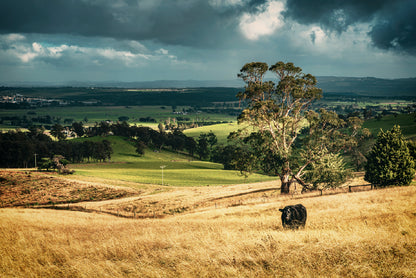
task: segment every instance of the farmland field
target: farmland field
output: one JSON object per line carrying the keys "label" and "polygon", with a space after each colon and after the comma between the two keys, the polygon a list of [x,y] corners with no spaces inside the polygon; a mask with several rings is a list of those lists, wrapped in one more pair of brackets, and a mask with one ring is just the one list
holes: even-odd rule
{"label": "farmland field", "polygon": [[369,120],[365,122],[364,127],[368,128],[374,135],[377,135],[381,128],[385,131],[389,130],[395,125],[400,125],[404,136],[415,139],[416,137],[416,113],[411,113],[413,114],[409,114],[389,115],[384,117],[380,120],[374,119]]}
{"label": "farmland field", "polygon": [[[0,171],[0,277],[416,277],[416,186],[402,187],[348,193],[348,185],[360,185],[365,191],[369,188],[361,173],[338,189],[325,191],[321,197],[318,191],[301,195],[296,189],[289,195],[281,196],[277,177],[255,174],[245,177],[237,171],[226,171],[221,164],[198,160],[194,157],[172,151],[146,148],[143,157],[136,154],[134,142],[119,136],[76,138],[71,140],[110,140],[113,151],[111,161],[103,163],[93,162],[69,165],[76,173],[68,176],[26,169]],[[0,117],[14,115],[21,117],[50,116],[61,121],[69,119],[91,125],[104,120],[116,121],[121,117],[129,117],[128,124],[150,125],[156,129],[158,123],[178,117],[190,117],[185,121],[228,122],[184,130],[185,135],[196,138],[202,133],[214,132],[220,144],[225,143],[229,133],[238,129],[236,118],[216,108],[233,107],[231,103],[212,103],[211,112],[201,111],[190,105],[131,105],[75,107],[54,107],[30,109],[0,110]],[[414,138],[416,134],[415,114],[388,115],[378,120],[370,119],[364,125],[376,135],[380,128],[389,129],[395,124],[399,124],[407,138]],[[284,230],[281,225],[279,208],[299,203],[304,204],[308,211],[307,228],[295,231]],[[123,91],[118,95],[112,90],[102,94],[109,100],[126,103],[125,96],[131,93]],[[153,117],[157,123],[138,123],[140,117]],[[328,107],[347,106],[349,102],[327,102]],[[372,104],[366,102],[352,103],[360,109]],[[9,119],[1,128],[13,128]],[[400,102],[397,106],[405,106],[410,103]],[[236,93],[230,89],[227,98]],[[68,98],[81,96],[68,94]],[[192,99],[198,104],[198,96]],[[83,94],[84,101],[89,94]],[[160,101],[153,95],[153,101]]]}
{"label": "farmland field", "polygon": [[[197,121],[211,121],[215,122],[220,121],[235,121],[236,117],[225,114],[201,112],[194,112],[184,115],[174,113],[171,106],[166,106],[163,105],[159,106],[77,106],[55,107],[46,107],[27,110],[29,109],[16,109],[12,110],[0,109],[0,117],[4,116],[8,116],[31,117],[29,113],[35,113],[34,116],[36,117],[49,115],[53,118],[60,118],[62,122],[66,119],[71,119],[74,121],[83,121],[87,119],[86,125],[92,125],[96,122],[107,120],[116,122],[121,117],[125,116],[129,118],[128,122],[131,124],[146,124],[140,122],[139,119],[142,118],[150,117],[158,121],[153,126],[157,127],[157,123],[180,116],[185,118],[189,118],[188,122]],[[188,106],[179,106],[174,109],[179,113],[191,107]]]}
{"label": "farmland field", "polygon": [[208,133],[212,131],[217,137],[219,143],[225,143],[227,142],[227,138],[230,133],[238,130],[238,129],[242,127],[240,126],[235,122],[231,122],[233,123],[226,123],[207,126],[189,129],[184,131],[184,133],[188,136],[190,136],[196,138],[202,133]]}
{"label": "farmland field", "polygon": [[[140,157],[136,155],[134,145],[121,137],[107,137],[106,139],[111,141],[114,152],[110,163],[95,163],[77,164],[71,165],[71,169],[75,169],[75,174],[78,178],[87,177],[94,177],[112,180],[118,180],[143,184],[162,184],[162,171],[161,166],[165,166],[163,173],[163,184],[174,186],[197,186],[237,184],[273,180],[277,178],[256,174],[250,175],[247,179],[237,171],[229,171],[223,170],[223,165],[215,163],[197,160],[189,156],[174,153],[162,150],[156,152],[150,149],[147,149],[144,156]],[[96,141],[102,138],[96,137]]]}
{"label": "farmland field", "polygon": [[[7,277],[416,277],[416,186],[324,196],[282,196],[267,183],[248,186],[177,188],[148,195],[141,193],[134,198],[84,203],[85,211],[96,211],[91,213],[77,211],[15,208],[0,209],[0,277]],[[303,203],[309,212],[306,228],[298,231],[285,230],[281,227],[279,208],[296,203]],[[105,210],[125,208],[159,217],[144,219],[128,219],[104,214]],[[261,193],[255,193],[257,188],[272,189]],[[199,206],[188,207],[192,200],[197,201]]]}

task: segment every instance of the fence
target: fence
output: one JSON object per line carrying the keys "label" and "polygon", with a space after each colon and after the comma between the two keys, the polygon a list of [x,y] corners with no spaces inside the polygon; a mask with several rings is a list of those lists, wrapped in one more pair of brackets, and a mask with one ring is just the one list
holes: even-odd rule
{"label": "fence", "polygon": [[[365,187],[371,187],[370,190],[373,190],[374,189],[374,185],[372,184],[367,184],[363,185],[359,185],[349,186],[349,192],[363,191]],[[362,190],[357,190],[353,191],[354,188],[359,188]]]}

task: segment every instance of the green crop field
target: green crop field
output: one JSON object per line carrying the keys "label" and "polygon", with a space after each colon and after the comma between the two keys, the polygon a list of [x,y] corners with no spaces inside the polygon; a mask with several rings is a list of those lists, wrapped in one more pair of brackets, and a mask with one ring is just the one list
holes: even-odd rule
{"label": "green crop field", "polygon": [[[35,117],[46,116],[48,115],[53,118],[60,118],[62,122],[66,119],[71,119],[74,121],[83,121],[86,119],[89,121],[85,125],[92,125],[96,122],[107,120],[116,122],[121,117],[125,116],[129,118],[128,123],[133,124],[148,125],[148,123],[141,123],[138,119],[143,118],[150,117],[154,119],[158,122],[163,122],[167,120],[172,120],[180,117],[188,119],[187,122],[198,121],[214,122],[221,121],[235,121],[236,117],[225,114],[201,112],[182,113],[191,107],[186,106],[179,106],[175,108],[176,113],[173,111],[171,106],[67,106],[65,107],[46,107],[34,109],[13,109],[15,110],[0,109],[0,117],[14,116],[31,118]],[[153,126],[157,126],[157,122],[156,124],[150,124]]]}
{"label": "green crop field", "polygon": [[196,138],[202,133],[208,133],[212,131],[217,137],[218,141],[218,143],[225,143],[227,142],[227,138],[230,133],[237,130],[242,127],[235,122],[237,121],[230,123],[219,124],[189,129],[185,130],[184,133],[188,136],[190,136]]}
{"label": "green crop field", "polygon": [[[111,141],[114,153],[113,153],[111,162],[105,163],[96,163],[74,164],[70,167],[75,170],[75,175],[87,177],[93,177],[112,180],[119,180],[129,182],[134,182],[140,184],[162,184],[162,170],[161,166],[166,166],[163,170],[163,184],[173,186],[198,186],[239,184],[273,180],[278,178],[256,174],[250,175],[247,179],[237,171],[223,170],[223,166],[220,164],[196,160],[191,157],[166,151],[157,152],[147,149],[145,155],[140,158],[135,152],[135,148],[133,144],[120,137],[111,136],[104,139]],[[102,140],[103,138],[96,137],[92,140]]]}
{"label": "green crop field", "polygon": [[411,113],[413,114],[408,114],[388,115],[379,120],[375,119],[370,119],[364,123],[364,127],[368,128],[372,133],[373,135],[377,135],[381,128],[385,131],[390,130],[394,125],[398,125],[402,128],[402,133],[408,138],[416,138],[416,113]]}

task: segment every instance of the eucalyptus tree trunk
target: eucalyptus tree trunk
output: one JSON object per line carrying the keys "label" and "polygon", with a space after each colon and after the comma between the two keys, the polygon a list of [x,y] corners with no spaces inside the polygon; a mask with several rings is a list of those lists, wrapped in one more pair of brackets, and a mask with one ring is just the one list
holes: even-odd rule
{"label": "eucalyptus tree trunk", "polygon": [[281,194],[289,194],[290,187],[293,181],[293,180],[291,177],[291,171],[289,167],[289,163],[290,162],[286,161],[282,169],[282,173],[280,174],[281,186]]}
{"label": "eucalyptus tree trunk", "polygon": [[290,187],[292,183],[292,181],[284,177],[282,178],[281,179],[281,194],[289,194]]}

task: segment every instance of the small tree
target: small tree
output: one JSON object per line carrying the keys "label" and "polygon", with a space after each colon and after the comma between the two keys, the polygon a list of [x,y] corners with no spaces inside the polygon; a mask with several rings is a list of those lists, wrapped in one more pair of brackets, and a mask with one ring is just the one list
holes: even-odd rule
{"label": "small tree", "polygon": [[145,150],[146,146],[142,141],[138,140],[135,145],[136,145],[136,152],[139,156],[143,156],[145,154]]}
{"label": "small tree", "polygon": [[377,186],[385,187],[391,185],[409,185],[414,177],[415,172],[414,168],[415,164],[413,159],[410,154],[407,144],[402,134],[400,127],[395,125],[391,130],[385,132],[382,130],[378,133],[377,139],[371,151],[367,156],[367,163],[365,167],[365,180]]}
{"label": "small tree", "polygon": [[210,148],[211,151],[213,147],[218,142],[217,137],[213,132],[214,131],[210,131],[207,135],[207,138]]}
{"label": "small tree", "polygon": [[55,169],[57,170],[59,174],[73,174],[74,172],[75,171],[69,169],[67,166],[69,163],[69,161],[65,159],[62,155],[54,155],[52,159],[48,158],[42,158],[40,164],[39,162],[38,169],[40,170],[44,170],[48,171],[51,169]]}
{"label": "small tree", "polygon": [[164,133],[165,131],[165,126],[161,123],[158,124],[158,129],[160,133]]}
{"label": "small tree", "polygon": [[74,171],[69,169],[67,166],[69,163],[70,162],[63,157],[64,156],[59,155],[55,155],[52,160],[55,169],[57,169],[58,173],[61,174],[73,174],[74,172]]}
{"label": "small tree", "polygon": [[121,122],[126,122],[130,119],[129,118],[128,116],[122,116],[118,117],[118,120]]}
{"label": "small tree", "polygon": [[201,160],[209,158],[210,154],[208,138],[206,134],[205,133],[201,133],[197,140],[197,145],[196,152],[200,158]]}
{"label": "small tree", "polygon": [[407,145],[409,149],[410,154],[415,162],[415,168],[416,166],[416,141],[410,140],[408,142],[407,140]]}
{"label": "small tree", "polygon": [[58,124],[54,124],[52,127],[50,132],[52,136],[53,136],[59,140],[60,141],[66,139],[66,134],[64,132],[65,128],[62,125]]}
{"label": "small tree", "polygon": [[349,176],[350,176],[351,172],[346,166],[345,162],[340,154],[328,154],[320,160],[311,164],[311,169],[307,170],[305,174],[304,180],[307,182],[312,183],[314,188],[320,187],[323,189],[333,188],[337,187],[346,181]]}
{"label": "small tree", "polygon": [[49,169],[54,169],[54,164],[52,160],[53,159],[47,158],[41,158],[41,160],[38,164],[38,170],[42,171],[43,170],[49,171]]}
{"label": "small tree", "polygon": [[72,125],[72,129],[76,134],[78,137],[82,137],[85,133],[85,130],[82,122],[73,122]]}

